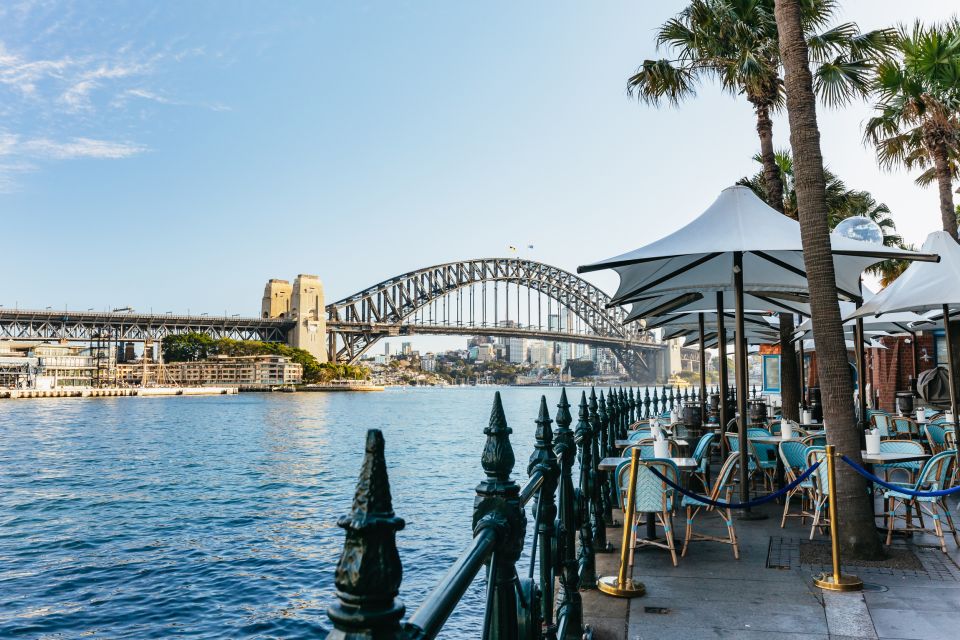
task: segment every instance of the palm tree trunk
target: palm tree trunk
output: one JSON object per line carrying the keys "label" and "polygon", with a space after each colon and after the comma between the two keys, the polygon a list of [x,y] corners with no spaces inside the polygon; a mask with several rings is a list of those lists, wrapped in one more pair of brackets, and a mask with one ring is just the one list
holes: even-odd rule
{"label": "palm tree trunk", "polygon": [[794,321],[792,313],[779,313],[780,327],[780,373],[782,412],[782,417],[795,421],[799,421],[800,384],[796,352],[791,341],[794,331]]}
{"label": "palm tree trunk", "polygon": [[773,145],[772,122],[769,112],[769,104],[754,104],[757,120],[756,130],[760,139],[760,153],[762,164],[768,204],[779,212],[784,213],[784,186],[780,173],[780,169],[777,163]]}
{"label": "palm tree trunk", "polygon": [[[805,264],[807,272],[814,337],[817,347],[817,364],[828,442],[855,461],[861,462],[861,432],[854,418],[852,382],[841,321],[827,220],[826,189],[816,112],[816,99],[813,90],[807,49],[801,25],[801,9],[799,0],[776,0],[775,11],[781,56],[784,65],[787,106],[794,163],[794,176]],[[882,557],[883,551],[876,530],[872,503],[868,498],[866,482],[846,464],[837,465],[837,495],[833,496],[840,516],[837,525],[841,545],[848,557],[865,558]]]}
{"label": "palm tree trunk", "polygon": [[949,233],[953,239],[958,240],[958,233],[957,214],[954,206],[952,194],[952,179],[948,161],[948,152],[945,145],[939,144],[933,151],[940,201],[940,208],[943,230]]}

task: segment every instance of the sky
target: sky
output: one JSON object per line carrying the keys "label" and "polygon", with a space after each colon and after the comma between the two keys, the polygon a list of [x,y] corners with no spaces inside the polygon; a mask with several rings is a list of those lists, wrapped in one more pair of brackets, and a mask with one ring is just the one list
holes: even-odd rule
{"label": "sky", "polygon": [[[568,269],[641,246],[683,225],[708,206],[723,188],[757,171],[755,123],[749,104],[707,84],[679,108],[650,109],[626,96],[625,80],[645,58],[656,57],[654,30],[684,6],[678,2],[388,2],[69,2],[30,0],[0,4],[0,219],[7,276],[0,280],[0,305],[81,309],[131,306],[141,311],[256,315],[265,281],[309,272],[322,278],[329,302],[411,269],[468,258],[510,255],[509,246],[521,247],[520,255]],[[819,109],[825,162],[851,187],[868,190],[891,207],[897,227],[907,241],[918,243],[939,225],[936,190],[918,188],[906,171],[882,172],[861,137],[871,106],[862,102],[839,110]],[[857,21],[863,29],[950,17],[957,5],[947,1],[856,0],[843,2],[839,19]],[[775,146],[789,146],[785,116],[776,117]],[[588,278],[609,292],[616,288],[615,275],[591,274]],[[454,346],[465,341],[429,337],[424,344]]]}

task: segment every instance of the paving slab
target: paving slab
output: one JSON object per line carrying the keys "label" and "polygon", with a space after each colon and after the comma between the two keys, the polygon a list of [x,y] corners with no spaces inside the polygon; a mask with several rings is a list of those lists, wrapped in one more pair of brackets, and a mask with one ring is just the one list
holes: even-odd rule
{"label": "paving slab", "polygon": [[866,603],[862,593],[848,593],[824,591],[822,595],[828,628],[831,636],[841,636],[876,639],[878,637]]}

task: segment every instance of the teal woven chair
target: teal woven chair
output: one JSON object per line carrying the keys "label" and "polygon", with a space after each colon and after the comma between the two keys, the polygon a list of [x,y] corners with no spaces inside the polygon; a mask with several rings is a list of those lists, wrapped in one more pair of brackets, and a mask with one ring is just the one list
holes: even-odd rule
{"label": "teal woven chair", "polygon": [[813,447],[823,447],[827,444],[825,435],[810,435],[805,437],[801,440],[802,444]]}
{"label": "teal woven chair", "polygon": [[[763,477],[764,485],[772,489],[775,479],[777,462],[776,459],[760,458],[753,442],[747,439],[747,448],[750,458],[748,462],[748,471],[752,477],[759,468]],[[729,452],[739,452],[739,436],[731,433],[726,433]]]}
{"label": "teal woven chair", "polygon": [[627,440],[632,441],[637,441],[643,439],[647,439],[651,437],[651,431],[648,429],[639,429],[629,433],[627,439]]}
{"label": "teal woven chair", "polygon": [[[632,442],[624,449],[623,456],[628,457],[632,448],[640,448],[640,457],[645,460],[652,459],[655,457],[654,452],[654,439],[650,438],[646,438]],[[669,440],[670,446],[670,457],[679,457],[679,449],[675,441]]]}
{"label": "teal woven chair", "polygon": [[[906,474],[906,481],[911,484],[915,481],[916,475],[921,469],[921,461],[912,461],[910,462],[903,462],[875,465],[875,471],[882,471],[884,479],[890,481],[892,474],[900,471]],[[899,453],[922,454],[925,452],[923,445],[919,442],[910,440],[888,440],[880,442],[880,453]]]}
{"label": "teal woven chair", "polygon": [[[794,482],[807,468],[807,458],[808,446],[796,441],[786,441],[779,444],[779,452],[784,468],[785,479],[788,484]],[[808,500],[812,504],[813,481],[808,477],[798,486],[787,492],[784,501],[784,508],[781,523],[781,528],[785,527],[787,517],[799,517],[803,525],[805,518],[812,518],[814,514],[810,511],[804,509],[804,500]],[[800,513],[790,513],[790,509],[792,498],[800,493]]]}
{"label": "teal woven chair", "polygon": [[709,461],[709,456],[710,448],[716,436],[714,432],[709,432],[701,436],[692,454],[698,465],[693,475],[699,479],[705,491],[709,490],[709,486],[710,482],[709,477],[710,466]]}
{"label": "teal woven chair", "polygon": [[818,462],[822,463],[810,477],[812,484],[811,495],[813,499],[813,519],[809,537],[812,541],[815,532],[818,528],[822,531],[831,524],[827,510],[829,502],[828,465],[826,459],[826,451],[824,447],[814,446],[808,448],[806,459],[808,468]]}
{"label": "teal woven chair", "polygon": [[[683,548],[681,554],[681,558],[685,556],[691,541],[714,541],[729,544],[733,547],[735,559],[739,559],[739,549],[732,516],[731,509],[716,508],[695,498],[684,496],[680,505],[686,509],[686,528]],[[733,498],[735,486],[735,471],[738,467],[739,453],[733,452],[726,459],[720,470],[708,497],[715,501],[719,500],[729,503]],[[723,520],[727,530],[726,538],[697,533],[694,530],[695,517],[702,511],[714,511]]]}
{"label": "teal woven chair", "polygon": [[[641,546],[652,546],[669,550],[673,565],[677,567],[678,561],[673,534],[673,504],[674,490],[651,471],[651,467],[655,468],[664,476],[677,484],[679,475],[676,465],[670,460],[659,459],[643,460],[637,471],[637,476],[635,488],[635,517],[631,527],[631,548],[635,549]],[[663,538],[648,540],[637,536],[641,513],[654,518],[657,526],[663,529]],[[625,461],[617,466],[617,473],[621,509],[625,509],[629,487],[630,461]],[[628,575],[632,576],[634,554],[630,552]]]}
{"label": "teal woven chair", "polygon": [[913,419],[906,417],[892,417],[892,424],[895,437],[899,439],[905,438],[914,439],[919,439],[921,435],[919,425]]}
{"label": "teal woven chair", "polygon": [[[914,509],[931,516],[934,524],[933,533],[938,537],[942,553],[947,553],[943,529],[942,514],[945,518],[956,545],[960,546],[960,540],[951,515],[943,496],[919,497],[893,490],[888,490],[884,492],[888,522],[887,546],[891,544],[896,520],[901,518],[904,522],[903,532],[932,532],[922,526],[913,527],[912,516]],[[915,491],[935,491],[945,488],[950,475],[950,467],[956,456],[956,450],[945,450],[927,460],[920,472],[917,481],[909,488]],[[904,507],[904,512],[898,516],[897,507]]]}
{"label": "teal woven chair", "polygon": [[945,427],[941,424],[931,424],[926,425],[924,429],[929,447],[933,455],[946,450]]}
{"label": "teal woven chair", "polygon": [[893,429],[891,417],[884,412],[878,412],[874,411],[869,419],[871,425],[879,430],[881,438],[886,438],[890,437]]}

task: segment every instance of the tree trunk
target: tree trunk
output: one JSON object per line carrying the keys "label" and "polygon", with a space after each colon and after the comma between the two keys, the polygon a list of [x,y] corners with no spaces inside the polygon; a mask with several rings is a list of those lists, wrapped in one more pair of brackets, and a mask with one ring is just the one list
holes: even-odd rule
{"label": "tree trunk", "polygon": [[[775,11],[781,56],[784,65],[787,106],[794,165],[794,176],[805,264],[807,272],[814,337],[817,347],[817,364],[828,443],[834,445],[839,453],[861,463],[860,432],[854,417],[852,384],[840,314],[827,220],[826,190],[815,102],[807,49],[801,25],[801,9],[799,0],[776,0]],[[837,492],[834,496],[840,521],[836,524],[841,545],[848,557],[875,558],[884,555],[876,529],[872,503],[868,498],[866,481],[843,462],[837,465]]]}
{"label": "tree trunk", "polygon": [[760,153],[762,164],[768,204],[779,212],[784,213],[784,187],[773,146],[772,121],[769,112],[769,105],[754,104],[757,120],[756,128],[760,139]]}
{"label": "tree trunk", "polygon": [[944,144],[938,144],[933,151],[940,201],[940,209],[943,230],[949,233],[954,240],[958,240],[958,233],[957,214],[954,206],[952,194],[952,179],[948,161],[948,153]]}
{"label": "tree trunk", "polygon": [[787,419],[799,422],[800,384],[796,351],[791,341],[794,331],[794,319],[792,313],[779,313],[780,325],[780,375],[782,410],[782,416]]}

